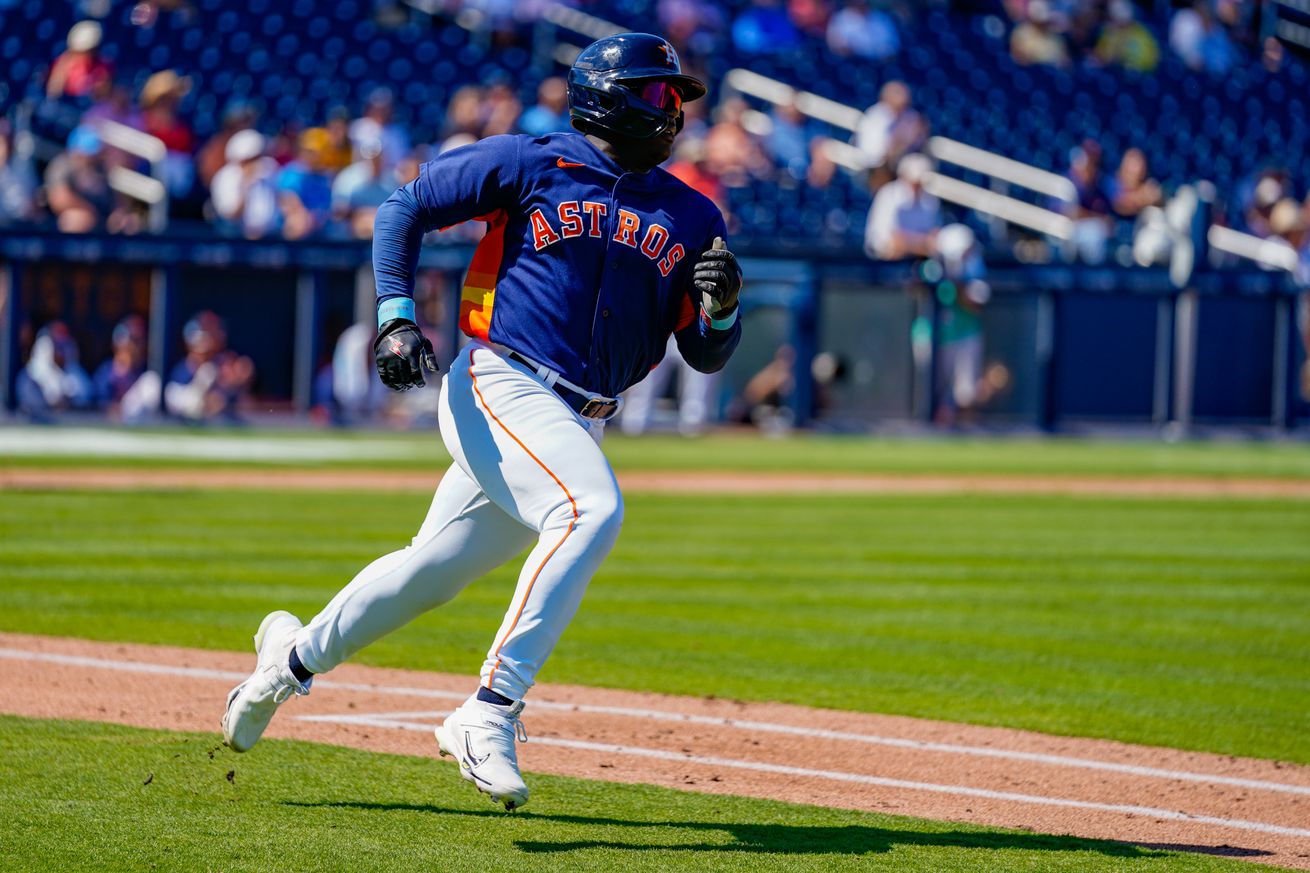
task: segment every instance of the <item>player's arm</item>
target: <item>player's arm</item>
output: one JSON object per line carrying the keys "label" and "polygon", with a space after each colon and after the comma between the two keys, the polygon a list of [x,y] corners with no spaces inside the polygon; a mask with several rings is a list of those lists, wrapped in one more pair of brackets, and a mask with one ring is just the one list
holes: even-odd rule
{"label": "player's arm", "polygon": [[378,336],[374,346],[378,375],[386,386],[397,391],[424,385],[423,370],[437,371],[431,343],[422,334],[415,321],[414,282],[422,239],[426,233],[492,213],[518,200],[519,139],[502,135],[452,150],[422,165],[418,177],[392,194],[377,210],[374,226],[373,261],[377,291]]}
{"label": "player's arm", "polygon": [[674,332],[680,353],[693,368],[703,373],[713,373],[723,368],[742,338],[738,299],[742,284],[742,272],[735,257],[722,240],[725,232],[721,217],[716,219],[713,237],[691,269],[688,308],[692,317]]}

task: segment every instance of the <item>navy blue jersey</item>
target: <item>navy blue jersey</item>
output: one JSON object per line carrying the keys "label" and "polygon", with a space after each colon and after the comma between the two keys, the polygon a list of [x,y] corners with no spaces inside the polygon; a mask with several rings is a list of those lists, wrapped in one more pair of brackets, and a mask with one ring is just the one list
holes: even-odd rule
{"label": "navy blue jersey", "polygon": [[722,367],[740,340],[740,321],[718,330],[700,308],[700,293],[691,282],[692,267],[717,236],[727,238],[722,214],[709,200],[660,168],[642,173],[626,172],[581,134],[565,133],[542,136],[496,136],[450,151],[423,165],[417,179],[395,193],[380,209],[375,223],[374,258],[379,304],[411,296],[419,243],[424,232],[474,219],[486,221],[489,229],[473,256],[462,291],[459,326],[467,335],[506,346],[561,373],[567,380],[599,394],[614,396],[642,379],[662,356],[670,333],[676,333],[680,351],[693,366],[709,373]]}

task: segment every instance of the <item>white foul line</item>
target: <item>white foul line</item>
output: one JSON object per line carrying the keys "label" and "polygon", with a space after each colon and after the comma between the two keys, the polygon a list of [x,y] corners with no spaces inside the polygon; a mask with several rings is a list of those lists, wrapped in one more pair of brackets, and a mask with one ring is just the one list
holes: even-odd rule
{"label": "white foul line", "polygon": [[[1191,814],[1172,810],[1134,805],[1113,804],[991,790],[973,787],[921,782],[834,771],[675,752],[656,749],[553,737],[539,737],[530,741],[538,744],[580,750],[746,770],[807,778],[816,778],[888,788],[911,790],[1029,804],[1100,811],[1162,819],[1200,823],[1277,835],[1310,838],[1310,830],[1252,821]],[[435,724],[350,714],[297,716],[298,720],[398,729],[431,733]]]}
{"label": "white foul line", "polygon": [[[1251,789],[1310,796],[1310,787],[1263,780],[1151,767],[1067,756],[974,746],[949,744],[757,721],[698,715],[648,709],[572,703],[535,699],[531,701],[533,709],[619,716],[643,719],[705,725],[935,752],[1020,761],[1198,783],[1228,785]],[[0,658],[40,661],[87,668],[231,681],[241,681],[248,673],[176,666],[0,648]],[[323,678],[315,680],[317,686],[358,692],[391,694],[463,701],[469,695],[459,692],[414,687],[342,682]]]}

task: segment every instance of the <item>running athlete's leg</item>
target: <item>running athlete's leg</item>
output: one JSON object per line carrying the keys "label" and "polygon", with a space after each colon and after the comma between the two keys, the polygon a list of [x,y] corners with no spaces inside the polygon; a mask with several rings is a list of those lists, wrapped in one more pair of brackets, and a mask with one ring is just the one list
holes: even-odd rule
{"label": "running athlete's leg", "polygon": [[377,559],[362,570],[296,637],[296,652],[305,667],[315,673],[327,672],[372,642],[397,629],[423,613],[452,599],[469,583],[517,555],[536,540],[536,532],[512,518],[492,502],[458,465],[452,465],[438,486],[426,519],[410,546]]}
{"label": "running athlete's leg", "polygon": [[587,585],[617,539],[624,509],[614,474],[586,424],[534,375],[483,346],[467,348],[452,366],[441,412],[441,431],[458,435],[451,452],[494,502],[540,534],[523,568],[513,598],[482,669],[482,685],[512,700],[522,699],[577,609]]}

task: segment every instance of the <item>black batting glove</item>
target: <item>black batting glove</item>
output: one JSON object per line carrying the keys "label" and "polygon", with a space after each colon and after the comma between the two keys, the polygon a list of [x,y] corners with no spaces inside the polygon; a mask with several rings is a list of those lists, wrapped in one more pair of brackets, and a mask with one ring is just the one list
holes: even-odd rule
{"label": "black batting glove", "polygon": [[703,252],[694,269],[693,276],[694,285],[702,292],[702,304],[705,311],[711,318],[721,317],[732,311],[737,304],[742,282],[742,272],[735,257],[727,248],[721,237],[716,237],[710,250]]}
{"label": "black batting glove", "polygon": [[375,359],[378,374],[383,384],[393,390],[402,391],[426,385],[423,373],[425,369],[434,374],[438,371],[433,346],[414,322],[404,318],[394,318],[380,326],[374,345]]}

